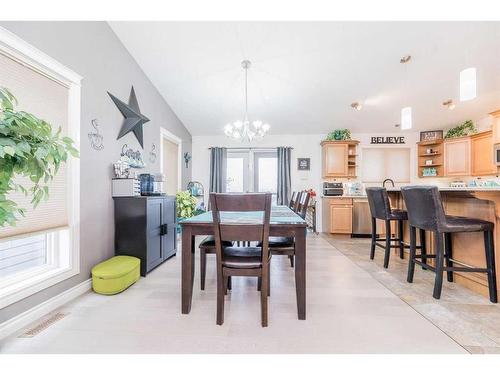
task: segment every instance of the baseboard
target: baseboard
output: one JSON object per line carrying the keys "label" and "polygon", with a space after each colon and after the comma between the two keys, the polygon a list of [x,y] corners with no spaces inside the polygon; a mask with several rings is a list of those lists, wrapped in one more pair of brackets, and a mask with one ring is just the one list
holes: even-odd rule
{"label": "baseboard", "polygon": [[33,322],[77,297],[85,293],[91,289],[91,278],[51,298],[32,308],[0,324],[0,340],[27,326]]}

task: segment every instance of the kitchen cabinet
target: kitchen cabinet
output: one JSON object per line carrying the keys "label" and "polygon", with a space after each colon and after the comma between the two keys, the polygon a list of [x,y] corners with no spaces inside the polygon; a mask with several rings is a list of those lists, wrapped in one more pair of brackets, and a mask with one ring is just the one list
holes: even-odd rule
{"label": "kitchen cabinet", "polygon": [[491,131],[481,132],[470,137],[471,139],[471,176],[493,175],[497,173],[497,168],[494,162],[493,141],[493,132]]}
{"label": "kitchen cabinet", "polygon": [[134,256],[141,260],[141,276],[146,276],[146,274],[172,256],[176,254],[176,215],[175,196],[144,197],[114,197],[115,225],[115,254]]}
{"label": "kitchen cabinet", "polygon": [[323,231],[334,234],[352,234],[353,210],[353,202],[352,198],[339,197],[323,198]]}
{"label": "kitchen cabinet", "polygon": [[459,137],[461,138],[448,139],[444,141],[444,172],[445,176],[468,176],[471,172],[470,159],[471,161],[471,141],[470,137]]}
{"label": "kitchen cabinet", "polygon": [[356,177],[356,167],[357,149],[358,141],[350,140],[348,141],[324,141],[321,143],[322,149],[322,174],[323,178],[348,177]]}
{"label": "kitchen cabinet", "polygon": [[492,129],[493,144],[499,144],[500,142],[500,110],[493,112],[490,113],[490,116],[493,118]]}

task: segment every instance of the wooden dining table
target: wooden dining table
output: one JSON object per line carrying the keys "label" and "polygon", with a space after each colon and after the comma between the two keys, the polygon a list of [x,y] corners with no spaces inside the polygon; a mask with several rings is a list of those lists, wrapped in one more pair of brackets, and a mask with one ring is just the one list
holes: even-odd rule
{"label": "wooden dining table", "polygon": [[[298,320],[306,320],[306,230],[307,226],[306,221],[286,206],[273,206],[271,210],[270,227],[270,236],[289,237],[295,237],[295,277]],[[182,287],[182,314],[190,314],[194,280],[195,260],[195,236],[200,235],[214,235],[212,216],[211,211],[183,220],[180,224],[182,228],[182,278],[181,283]],[[225,221],[243,222],[247,222],[255,219],[255,212],[222,212],[221,219]]]}

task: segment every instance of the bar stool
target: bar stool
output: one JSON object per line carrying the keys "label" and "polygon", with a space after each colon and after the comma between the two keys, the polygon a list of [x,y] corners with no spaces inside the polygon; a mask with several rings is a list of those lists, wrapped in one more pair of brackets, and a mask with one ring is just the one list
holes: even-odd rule
{"label": "bar stool", "polygon": [[[488,277],[489,296],[491,302],[497,303],[497,296],[493,236],[494,224],[488,221],[472,218],[446,215],[444,211],[438,188],[434,186],[409,186],[401,189],[404,200],[407,208],[410,227],[410,258],[408,268],[407,282],[413,282],[415,263],[436,272],[433,297],[439,299],[441,294],[443,277],[443,272],[446,271],[448,281],[453,282],[453,272],[478,272],[487,273]],[[462,232],[483,232],[486,260],[486,268],[473,267],[453,259],[451,234]],[[434,232],[436,240],[435,255],[416,255],[415,246],[415,241],[416,228],[422,229]],[[435,258],[435,267],[428,265],[423,262],[427,258]],[[462,267],[455,267],[454,263],[458,264]],[[445,259],[447,266],[443,265]]]}
{"label": "bar stool", "polygon": [[[385,249],[384,264],[384,268],[388,268],[391,248],[399,248],[400,259],[404,259],[404,249],[410,247],[403,242],[403,222],[408,219],[406,210],[392,209],[390,203],[386,189],[382,187],[370,187],[366,189],[372,220],[371,249],[370,255],[370,259],[374,259],[376,245],[377,246]],[[377,238],[376,219],[384,220],[385,224],[385,239],[381,238]],[[398,238],[391,238],[391,221],[398,221]],[[425,233],[421,230],[420,237],[421,244],[418,246],[425,254]],[[380,241],[385,241],[385,245],[378,243]],[[391,245],[391,241],[397,243]]]}

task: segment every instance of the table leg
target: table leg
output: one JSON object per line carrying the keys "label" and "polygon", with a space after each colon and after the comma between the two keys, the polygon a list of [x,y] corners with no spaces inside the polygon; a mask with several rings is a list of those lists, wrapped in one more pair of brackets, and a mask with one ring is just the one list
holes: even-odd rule
{"label": "table leg", "polygon": [[187,315],[190,311],[193,291],[195,258],[194,255],[194,242],[191,229],[188,225],[182,228],[182,265],[181,296],[182,313]]}
{"label": "table leg", "polygon": [[296,295],[297,300],[298,318],[300,320],[306,320],[306,228],[297,228],[295,235],[295,254],[296,252],[295,269]]}

